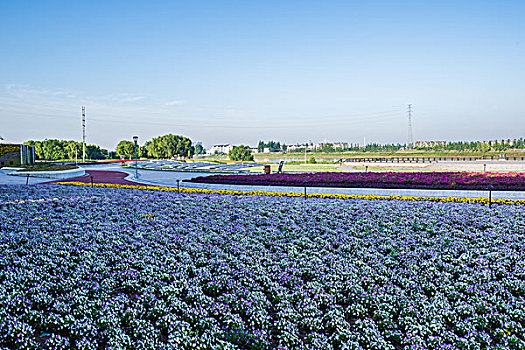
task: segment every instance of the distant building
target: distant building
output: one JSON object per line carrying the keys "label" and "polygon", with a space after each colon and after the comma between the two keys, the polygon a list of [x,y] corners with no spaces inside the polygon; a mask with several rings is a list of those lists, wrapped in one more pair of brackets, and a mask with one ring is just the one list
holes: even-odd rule
{"label": "distant building", "polygon": [[324,145],[325,146],[331,145],[334,150],[338,148],[343,149],[347,149],[349,148],[349,144],[346,142],[327,142],[323,143],[319,143],[314,146],[314,148],[319,150],[323,149]]}
{"label": "distant building", "polygon": [[415,141],[413,145],[416,148],[429,148],[437,146],[441,146],[442,147],[446,146],[446,141]]}
{"label": "distant building", "polygon": [[233,149],[233,145],[229,144],[225,144],[227,145],[215,145],[210,148],[207,152],[208,155],[225,154],[229,154],[229,151]]}
{"label": "distant building", "polygon": [[35,154],[34,147],[25,145],[9,143],[2,139],[0,139],[0,167],[9,166],[18,166],[28,164],[33,164],[35,161]]}
{"label": "distant building", "polygon": [[305,146],[307,150],[311,150],[314,149],[314,146],[308,144],[304,145],[295,144],[297,145],[286,145],[286,148],[287,152],[293,152],[299,150],[303,150],[304,152]]}

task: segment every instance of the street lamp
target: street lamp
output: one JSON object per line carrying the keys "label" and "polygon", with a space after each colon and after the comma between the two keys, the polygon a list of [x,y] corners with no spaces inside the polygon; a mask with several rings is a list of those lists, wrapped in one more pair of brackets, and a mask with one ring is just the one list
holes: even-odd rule
{"label": "street lamp", "polygon": [[134,143],[135,147],[135,168],[136,172],[135,175],[135,179],[138,179],[138,170],[137,166],[138,166],[137,152],[137,148],[138,136],[133,136]]}

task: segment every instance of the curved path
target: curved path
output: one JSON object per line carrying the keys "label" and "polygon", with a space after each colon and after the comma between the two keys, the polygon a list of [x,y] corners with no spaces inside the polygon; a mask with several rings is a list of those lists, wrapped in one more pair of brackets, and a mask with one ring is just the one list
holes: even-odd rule
{"label": "curved path", "polygon": [[91,183],[92,180],[94,184],[95,183],[117,184],[128,185],[139,185],[142,183],[127,180],[126,178],[130,175],[125,172],[119,171],[97,170],[87,170],[85,176],[54,181],[43,183],[46,184],[50,184],[67,181],[68,182],[74,182]]}

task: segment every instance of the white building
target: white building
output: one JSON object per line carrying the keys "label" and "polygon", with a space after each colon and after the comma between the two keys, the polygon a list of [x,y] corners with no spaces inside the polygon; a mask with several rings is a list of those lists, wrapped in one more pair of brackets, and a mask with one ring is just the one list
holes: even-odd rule
{"label": "white building", "polygon": [[323,148],[324,146],[331,145],[334,150],[338,148],[343,149],[347,149],[349,148],[349,144],[346,142],[328,142],[324,143],[319,143],[315,145],[315,149],[318,150],[324,149]]}
{"label": "white building", "polygon": [[206,153],[207,155],[224,154],[229,154],[229,151],[233,149],[233,145],[229,144],[225,144],[227,145],[215,145],[208,149]]}
{"label": "white building", "polygon": [[301,145],[295,144],[297,145],[286,145],[286,149],[288,152],[292,152],[298,150],[303,150],[304,152],[305,146],[307,150],[313,150],[314,148],[314,146],[309,144],[303,145],[305,144]]}
{"label": "white building", "polygon": [[422,148],[427,147],[425,148],[438,146],[442,147],[446,146],[446,141],[415,141],[414,143],[414,147],[418,148]]}

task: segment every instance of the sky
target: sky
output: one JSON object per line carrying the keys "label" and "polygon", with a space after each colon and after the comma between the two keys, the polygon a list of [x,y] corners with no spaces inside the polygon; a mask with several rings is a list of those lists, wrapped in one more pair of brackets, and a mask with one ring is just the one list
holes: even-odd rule
{"label": "sky", "polygon": [[412,131],[414,140],[482,140],[525,137],[525,1],[351,1],[272,1],[132,1],[0,1],[0,136],[11,142],[57,138],[82,141],[81,107],[86,106],[86,142],[114,150],[118,141],[138,135],[140,145],[154,137],[170,133],[186,136],[209,147],[215,144],[242,144],[255,146],[259,140],[273,140],[288,144],[308,142],[340,141],[357,143],[406,143],[408,133],[408,104],[412,105]]}

